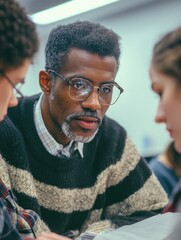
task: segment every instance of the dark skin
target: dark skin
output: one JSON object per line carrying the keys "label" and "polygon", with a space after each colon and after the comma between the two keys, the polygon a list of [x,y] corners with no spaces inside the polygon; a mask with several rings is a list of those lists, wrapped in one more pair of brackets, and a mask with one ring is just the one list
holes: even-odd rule
{"label": "dark skin", "polygon": [[[53,100],[49,97],[52,89],[52,84],[49,73],[45,71],[41,71],[39,75],[39,79],[41,88],[44,93],[41,106],[42,111],[42,115],[45,125],[50,133],[57,142],[63,145],[65,145],[70,142],[70,139],[62,132],[61,127],[63,123],[70,114],[82,112],[85,109],[89,110],[92,112],[96,112],[99,118],[102,119],[106,112],[109,106],[100,104],[96,88],[87,99],[81,101],[77,101],[70,98],[67,84],[63,80],[59,78],[56,81],[54,88],[55,97]],[[91,54],[85,51],[78,49],[72,48],[68,54],[68,58],[66,62],[61,68],[59,73],[65,77],[71,79],[77,76],[88,79],[92,82],[94,86],[99,86],[103,83],[114,82],[117,71],[117,63],[115,58],[110,56],[104,57],[95,54]],[[91,117],[83,117],[74,119],[70,122],[70,126],[71,130],[75,135],[79,135],[87,137],[92,136],[93,134],[99,126],[100,122],[97,118]]]}

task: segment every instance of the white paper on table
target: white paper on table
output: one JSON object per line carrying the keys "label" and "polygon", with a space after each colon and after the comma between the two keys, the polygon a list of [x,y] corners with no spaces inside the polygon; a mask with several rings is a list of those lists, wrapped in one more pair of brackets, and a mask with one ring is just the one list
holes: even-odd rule
{"label": "white paper on table", "polygon": [[162,240],[167,239],[166,237],[170,235],[175,227],[176,227],[177,222],[181,221],[181,213],[166,213],[164,214],[159,214],[137,223],[130,225],[124,226],[118,229],[104,233],[101,233],[97,235],[94,239],[95,240],[146,240]]}

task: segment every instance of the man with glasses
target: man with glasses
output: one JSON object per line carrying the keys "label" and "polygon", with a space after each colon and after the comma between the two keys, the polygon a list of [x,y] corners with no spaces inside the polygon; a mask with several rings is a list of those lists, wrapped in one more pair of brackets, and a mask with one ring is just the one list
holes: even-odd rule
{"label": "man with glasses", "polygon": [[[70,24],[57,26],[50,33],[46,47],[46,68],[39,73],[39,82],[43,93],[34,96],[21,98],[17,107],[9,111],[9,116],[13,124],[8,124],[7,128],[11,129],[11,134],[16,130],[21,140],[21,145],[14,147],[9,153],[4,147],[4,154],[8,163],[11,180],[17,199],[24,207],[28,207],[37,211],[52,230],[58,233],[63,233],[69,230],[77,230],[81,232],[92,229],[96,226],[100,230],[121,226],[130,221],[134,222],[136,218],[124,219],[131,214],[144,213],[148,216],[152,215],[151,211],[156,211],[164,207],[167,202],[166,194],[137,151],[134,145],[128,137],[126,131],[116,122],[105,116],[107,109],[118,100],[123,90],[115,80],[119,64],[119,58],[120,52],[118,35],[104,26],[86,21],[80,21]],[[13,153],[15,157],[21,156],[21,161],[11,163],[10,157]],[[140,220],[145,217],[138,214]],[[29,185],[23,184],[28,181]]]}

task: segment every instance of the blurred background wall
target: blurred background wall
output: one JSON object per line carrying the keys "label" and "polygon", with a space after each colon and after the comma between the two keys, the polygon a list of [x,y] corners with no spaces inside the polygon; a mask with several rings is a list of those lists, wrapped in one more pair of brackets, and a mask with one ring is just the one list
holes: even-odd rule
{"label": "blurred background wall", "polygon": [[[114,119],[126,128],[128,134],[132,139],[143,156],[147,156],[154,155],[162,151],[167,143],[170,139],[165,130],[165,125],[158,125],[154,122],[154,118],[158,97],[152,93],[150,86],[149,73],[149,67],[153,45],[165,33],[181,25],[181,0],[121,0],[120,1],[98,9],[48,25],[37,25],[38,32],[40,37],[41,45],[40,49],[34,61],[34,64],[30,67],[23,90],[25,95],[31,95],[40,92],[38,81],[38,74],[41,69],[44,69],[44,49],[50,30],[58,24],[63,24],[72,22],[76,20],[88,20],[100,23],[112,29],[121,36],[121,61],[120,68],[117,75],[116,81],[124,88],[124,92],[117,103],[109,108],[107,115]],[[50,1],[40,0],[19,0],[19,2],[25,6],[30,15],[35,12],[46,7],[50,7],[50,4],[55,5],[63,1],[48,0]]]}

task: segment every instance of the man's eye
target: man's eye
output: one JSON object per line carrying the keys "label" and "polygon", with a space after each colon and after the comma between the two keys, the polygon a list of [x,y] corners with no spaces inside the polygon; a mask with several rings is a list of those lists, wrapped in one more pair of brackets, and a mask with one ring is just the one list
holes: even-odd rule
{"label": "man's eye", "polygon": [[74,83],[73,81],[71,85],[75,88],[78,89],[80,89],[84,88],[84,84],[80,81],[74,81]]}
{"label": "man's eye", "polygon": [[112,93],[113,89],[113,86],[102,86],[101,89],[102,92],[108,94],[108,93]]}

